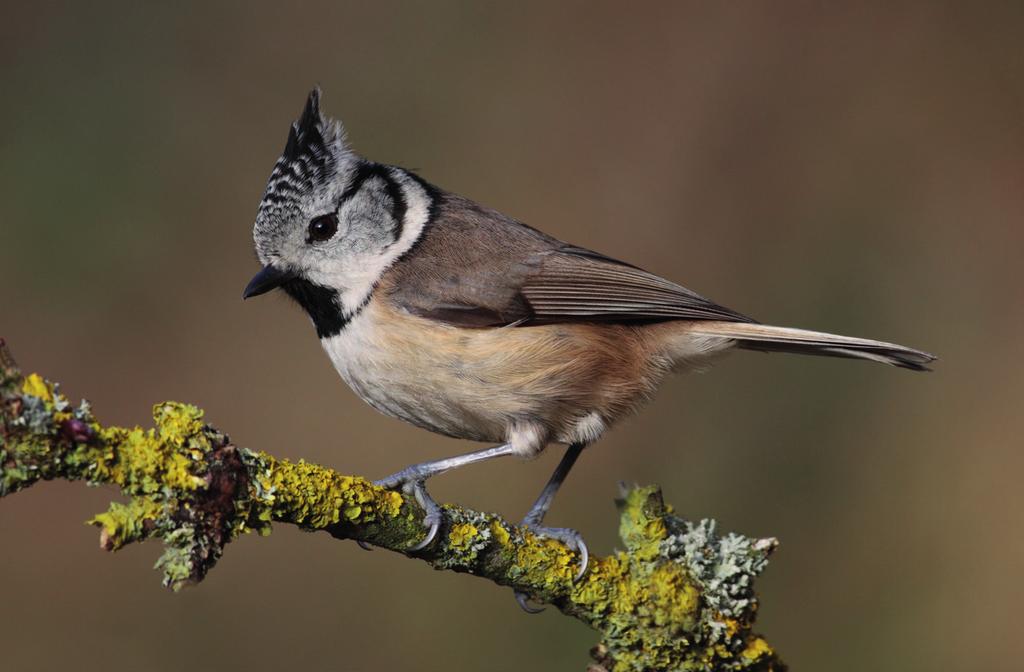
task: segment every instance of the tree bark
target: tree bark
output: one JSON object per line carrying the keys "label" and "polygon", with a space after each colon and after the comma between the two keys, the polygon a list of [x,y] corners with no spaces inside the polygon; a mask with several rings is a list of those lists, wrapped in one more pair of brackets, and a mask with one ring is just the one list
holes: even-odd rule
{"label": "tree bark", "polygon": [[594,671],[689,670],[780,670],[785,668],[765,640],[752,632],[757,603],[751,583],[764,568],[777,541],[717,534],[714,521],[689,522],[672,515],[657,486],[622,488],[619,530],[625,549],[607,557],[592,557],[584,577],[574,581],[578,557],[558,541],[542,538],[495,515],[445,504],[443,525],[432,543],[420,551],[409,552],[423,537],[422,511],[413,498],[375,486],[367,480],[301,461],[295,463],[233,445],[225,434],[204,422],[202,410],[187,404],[167,401],[154,406],[154,428],[105,426],[96,419],[87,401],[73,407],[56,385],[35,374],[23,376],[0,339],[0,498],[44,480],[62,479],[117,486],[127,499],[89,521],[100,529],[100,547],[113,551],[133,542],[159,538],[166,547],[158,563],[165,584],[175,590],[200,581],[222,556],[225,546],[243,533],[269,534],[274,521],[327,532],[335,538],[359,540],[427,562],[436,568],[476,575],[526,594],[535,603],[548,604],[600,631],[603,640],[591,651]]}

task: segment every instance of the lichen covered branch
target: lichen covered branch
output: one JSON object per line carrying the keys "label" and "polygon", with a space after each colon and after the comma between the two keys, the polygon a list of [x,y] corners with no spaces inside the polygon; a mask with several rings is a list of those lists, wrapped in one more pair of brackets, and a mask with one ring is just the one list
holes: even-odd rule
{"label": "lichen covered branch", "polygon": [[[126,499],[91,519],[100,530],[100,544],[107,551],[150,538],[162,539],[165,549],[157,563],[168,586],[175,589],[202,580],[232,540],[245,533],[269,534],[272,522],[287,523],[403,553],[423,539],[422,512],[412,498],[314,464],[292,462],[234,446],[226,435],[204,422],[202,411],[188,404],[165,402],[154,406],[153,429],[106,426],[97,420],[87,402],[72,406],[55,385],[35,374],[23,377],[0,340],[0,498],[44,480],[63,479],[118,486]],[[435,567],[477,575],[511,588],[591,625],[603,635],[592,668],[619,671],[662,670],[783,670],[775,652],[752,629],[757,605],[751,582],[764,567],[776,541],[717,534],[713,521],[690,523],[672,515],[656,486],[622,489],[620,533],[626,549],[606,557],[592,557],[584,578],[574,581],[578,557],[557,541],[541,538],[494,515],[446,504],[444,525],[431,545],[410,555]]]}

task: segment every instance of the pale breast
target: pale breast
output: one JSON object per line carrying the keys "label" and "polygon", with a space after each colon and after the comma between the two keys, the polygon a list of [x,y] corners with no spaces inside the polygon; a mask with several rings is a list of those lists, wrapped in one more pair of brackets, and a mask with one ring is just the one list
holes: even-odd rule
{"label": "pale breast", "polygon": [[569,324],[474,329],[455,327],[400,311],[375,297],[341,333],[322,342],[339,373],[358,395],[379,411],[433,431],[459,438],[497,442],[509,440],[516,427],[529,426],[543,441],[595,440],[610,424],[648,398],[670,365],[667,359],[656,356],[649,338],[642,328],[619,325]]}

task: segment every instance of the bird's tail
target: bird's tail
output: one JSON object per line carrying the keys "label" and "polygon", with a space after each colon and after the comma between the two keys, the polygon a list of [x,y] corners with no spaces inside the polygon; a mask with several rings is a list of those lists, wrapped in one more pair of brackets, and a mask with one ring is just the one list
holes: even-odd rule
{"label": "bird's tail", "polygon": [[717,336],[735,340],[739,348],[771,352],[783,352],[870,360],[917,371],[929,371],[928,364],[936,359],[934,355],[904,346],[885,342],[793,328],[779,327],[750,323],[715,321],[693,322],[693,332],[710,336]]}

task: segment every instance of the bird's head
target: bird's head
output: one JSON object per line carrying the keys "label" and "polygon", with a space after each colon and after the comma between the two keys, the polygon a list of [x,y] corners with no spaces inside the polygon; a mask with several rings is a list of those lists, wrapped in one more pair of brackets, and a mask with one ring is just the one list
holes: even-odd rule
{"label": "bird's head", "polygon": [[364,160],[349,149],[342,124],[321,114],[319,88],[310,93],[300,118],[291,125],[285,149],[275,165],[259,207],[253,231],[256,254],[264,267],[244,290],[244,299],[281,287],[306,310],[321,337],[337,330],[367,296],[400,245],[410,197],[423,197],[423,188],[404,171]]}

